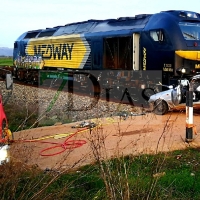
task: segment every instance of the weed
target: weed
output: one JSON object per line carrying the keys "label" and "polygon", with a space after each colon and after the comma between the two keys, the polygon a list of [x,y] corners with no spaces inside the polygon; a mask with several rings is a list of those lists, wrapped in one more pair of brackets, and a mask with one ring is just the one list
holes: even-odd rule
{"label": "weed", "polygon": [[[11,104],[6,104],[4,107],[7,117],[9,125],[10,130],[13,132],[15,131],[27,129],[32,126],[33,122],[34,123],[37,118],[37,111],[34,106],[29,106],[28,109],[25,105]],[[35,128],[37,125],[36,123],[36,125]]]}
{"label": "weed", "polygon": [[[101,162],[102,168],[99,168],[99,164],[88,165],[75,170],[68,171],[41,170],[36,166],[28,166],[21,163],[13,163],[13,162],[0,166],[0,179],[1,183],[0,188],[0,193],[1,199],[38,199],[36,200],[45,199],[73,199],[101,199],[105,200],[109,198],[112,199],[168,199],[200,199],[200,193],[199,189],[200,185],[200,170],[197,166],[199,162],[199,149],[186,149],[165,153],[160,153],[156,155],[151,155],[127,156],[120,158],[116,158]],[[152,177],[155,167],[153,163],[160,159],[166,159],[162,167],[162,176]],[[149,189],[152,185],[152,179],[157,181],[154,189],[149,197],[148,196]],[[109,192],[115,192],[112,197],[107,193],[108,189],[105,180],[110,184]],[[177,153],[183,155],[182,159],[177,159]],[[107,173],[108,173],[106,177],[102,176],[102,170]],[[193,159],[195,156],[195,162]]]}

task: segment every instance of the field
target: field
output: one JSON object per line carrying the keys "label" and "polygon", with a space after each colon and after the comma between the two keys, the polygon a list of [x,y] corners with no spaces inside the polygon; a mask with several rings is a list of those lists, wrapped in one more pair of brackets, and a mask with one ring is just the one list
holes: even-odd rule
{"label": "field", "polygon": [[57,200],[68,199],[74,200],[83,199],[81,200],[90,199],[100,200],[115,199],[125,199],[129,200],[134,199],[156,199],[160,200],[177,199],[187,200],[191,199],[195,200],[200,198],[200,186],[199,149],[189,148],[185,150],[158,154],[153,156],[153,155],[128,156],[109,160],[101,163],[101,165],[98,164],[88,165],[77,170],[71,171],[58,171],[47,169],[43,171],[38,169],[36,165],[32,167],[15,163],[16,164],[11,163],[7,165],[0,166],[0,177],[1,181],[0,192],[1,199],[35,199],[39,200],[46,199],[59,199]]}
{"label": "field", "polygon": [[12,66],[13,64],[13,57],[0,57],[0,66]]}

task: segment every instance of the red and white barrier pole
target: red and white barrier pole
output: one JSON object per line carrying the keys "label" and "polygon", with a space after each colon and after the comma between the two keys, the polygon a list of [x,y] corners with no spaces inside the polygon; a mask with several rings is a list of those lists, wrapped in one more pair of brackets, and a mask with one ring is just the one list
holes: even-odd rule
{"label": "red and white barrier pole", "polygon": [[194,128],[193,121],[193,92],[194,91],[190,90],[186,92],[186,142],[191,142],[193,139],[193,126]]}

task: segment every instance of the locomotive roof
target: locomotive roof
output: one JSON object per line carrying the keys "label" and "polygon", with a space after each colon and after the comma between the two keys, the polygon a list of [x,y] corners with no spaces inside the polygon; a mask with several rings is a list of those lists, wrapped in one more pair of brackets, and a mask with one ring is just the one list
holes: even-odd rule
{"label": "locomotive roof", "polygon": [[148,21],[148,20],[151,15],[149,14],[139,14],[141,15],[137,15],[134,17],[120,17],[116,19],[112,19],[100,20],[91,19],[86,21],[79,22],[67,24],[63,26],[58,26],[50,28],[29,31],[24,35],[23,33],[23,37],[21,36],[17,39],[23,38],[25,39],[36,38],[52,36],[56,36],[72,34],[93,33],[97,32],[114,31],[123,30],[138,29],[138,30],[143,28]]}
{"label": "locomotive roof", "polygon": [[[67,24],[63,26],[58,26],[44,29],[29,31],[25,33],[17,39],[22,39],[38,38],[52,36],[58,36],[72,34],[82,34],[89,33],[106,32],[113,31],[128,30],[135,29],[133,30],[139,31],[143,29],[149,20],[149,18],[154,14],[140,14],[133,17],[120,17],[116,19],[97,20],[93,19],[85,21]],[[200,14],[193,12],[189,11],[175,10],[170,10],[166,11],[163,11],[156,14],[160,14],[167,13],[180,18],[186,19],[191,18],[191,19],[200,20]]]}

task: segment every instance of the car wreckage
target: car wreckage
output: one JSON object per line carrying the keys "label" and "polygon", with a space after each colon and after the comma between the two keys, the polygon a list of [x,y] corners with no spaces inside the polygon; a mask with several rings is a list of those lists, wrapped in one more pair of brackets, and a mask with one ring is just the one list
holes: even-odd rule
{"label": "car wreckage", "polygon": [[200,75],[195,75],[189,79],[185,78],[180,78],[182,79],[178,80],[178,84],[177,86],[169,85],[167,90],[151,95],[148,101],[152,111],[156,114],[159,115],[163,115],[167,113],[167,112],[175,109],[182,108],[186,107],[186,92],[190,90],[193,91],[193,103],[194,107],[195,105],[200,107]]}

